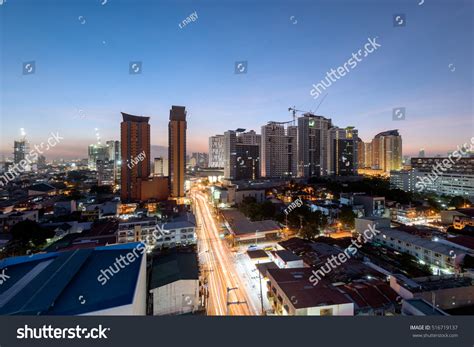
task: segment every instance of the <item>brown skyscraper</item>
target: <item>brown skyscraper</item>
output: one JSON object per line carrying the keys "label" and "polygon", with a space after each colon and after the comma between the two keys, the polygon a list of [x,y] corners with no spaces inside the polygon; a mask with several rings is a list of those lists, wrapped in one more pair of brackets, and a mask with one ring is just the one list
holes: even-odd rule
{"label": "brown skyscraper", "polygon": [[149,178],[150,172],[150,132],[149,117],[143,117],[127,114],[122,112],[123,120],[121,123],[121,151],[122,155],[121,178],[121,201],[127,201],[140,200],[141,196],[141,180]]}
{"label": "brown skyscraper", "polygon": [[170,111],[169,132],[169,181],[171,197],[184,197],[184,179],[185,171],[186,149],[186,129],[187,127],[185,107],[181,106],[172,106]]}

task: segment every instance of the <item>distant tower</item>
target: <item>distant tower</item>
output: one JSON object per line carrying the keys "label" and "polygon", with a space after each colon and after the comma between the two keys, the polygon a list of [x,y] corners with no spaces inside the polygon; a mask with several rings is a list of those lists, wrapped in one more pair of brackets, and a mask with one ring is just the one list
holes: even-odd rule
{"label": "distant tower", "polygon": [[184,197],[184,190],[185,169],[186,161],[186,131],[187,127],[186,114],[187,114],[184,106],[172,106],[170,111],[169,126],[169,139],[168,137],[169,144],[168,148],[169,154],[168,159],[169,171],[168,169],[169,177],[170,197]]}
{"label": "distant tower", "polygon": [[20,161],[21,161],[25,159],[26,153],[28,153],[29,149],[28,143],[26,139],[26,134],[23,128],[20,129],[21,137],[19,140],[15,140],[14,143],[14,163],[19,165]]}
{"label": "distant tower", "polygon": [[425,156],[425,149],[423,148],[421,148],[419,152],[419,156],[420,158],[424,158]]}

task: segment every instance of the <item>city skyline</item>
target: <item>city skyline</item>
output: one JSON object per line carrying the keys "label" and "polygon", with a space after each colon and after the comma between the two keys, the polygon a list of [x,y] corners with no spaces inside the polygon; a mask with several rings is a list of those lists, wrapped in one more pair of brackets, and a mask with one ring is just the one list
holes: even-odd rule
{"label": "city skyline", "polygon": [[[87,157],[87,145],[96,142],[95,128],[99,129],[103,141],[119,139],[120,111],[150,117],[152,146],[166,146],[169,105],[185,105],[188,112],[187,152],[207,152],[209,136],[240,128],[258,131],[269,121],[291,121],[290,106],[309,111],[317,108],[322,98],[315,99],[309,94],[313,84],[324,78],[327,71],[342,64],[370,37],[377,37],[381,47],[347,75],[329,87],[323,94],[327,95],[316,113],[331,119],[336,125],[356,127],[363,141],[368,141],[383,130],[398,129],[404,140],[404,155],[416,156],[422,147],[427,155],[446,154],[468,140],[473,131],[472,78],[472,51],[458,42],[472,42],[473,33],[466,29],[472,19],[472,4],[465,2],[444,3],[433,1],[427,6],[406,3],[373,5],[369,2],[350,4],[344,2],[271,6],[256,3],[244,8],[238,4],[229,4],[225,9],[205,4],[159,4],[91,3],[50,8],[30,3],[7,3],[0,10],[5,27],[15,29],[2,40],[3,51],[10,54],[2,56],[2,105],[0,154],[12,157],[14,140],[20,138],[20,128],[24,128],[31,145],[43,141],[51,131],[58,131],[65,140],[46,154],[47,159]],[[392,27],[392,14],[407,13],[407,26],[400,28]],[[393,108],[406,108],[406,120],[392,121]],[[132,60],[142,62],[142,74],[129,74],[129,64]],[[236,61],[248,61],[248,72],[235,74],[234,65]],[[23,75],[22,63],[35,61],[35,74]],[[199,18],[182,28],[177,25],[195,10]],[[35,24],[42,29],[35,32],[25,29]],[[122,21],[130,23],[126,31],[119,28]],[[426,37],[437,37],[439,41],[428,41]]]}

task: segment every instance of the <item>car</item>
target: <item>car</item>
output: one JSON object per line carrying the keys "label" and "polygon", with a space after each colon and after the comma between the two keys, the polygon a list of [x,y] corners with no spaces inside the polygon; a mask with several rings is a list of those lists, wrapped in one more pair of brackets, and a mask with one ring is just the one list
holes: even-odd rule
{"label": "car", "polygon": [[254,244],[251,244],[248,248],[247,250],[257,250],[258,248],[258,246]]}

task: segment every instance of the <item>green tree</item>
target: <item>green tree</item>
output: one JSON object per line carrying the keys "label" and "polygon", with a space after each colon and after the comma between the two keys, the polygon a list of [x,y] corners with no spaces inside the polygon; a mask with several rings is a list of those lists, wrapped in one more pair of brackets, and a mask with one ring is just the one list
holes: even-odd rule
{"label": "green tree", "polygon": [[449,204],[449,206],[453,206],[456,208],[461,208],[465,206],[466,205],[470,205],[471,203],[472,202],[468,199],[461,196],[456,196],[452,198]]}
{"label": "green tree", "polygon": [[313,240],[321,233],[317,224],[313,222],[314,223],[308,223],[303,226],[299,233],[300,237],[307,240]]}
{"label": "green tree", "polygon": [[54,231],[49,229],[42,228],[37,222],[29,220],[25,220],[18,223],[13,226],[11,230],[13,244],[16,244],[17,247],[23,250],[34,249],[40,248],[45,243],[48,238],[52,238],[54,235]]}
{"label": "green tree", "polygon": [[345,206],[341,208],[341,212],[339,214],[339,221],[345,226],[350,228],[351,229],[355,228],[355,219],[356,215],[352,210],[350,207]]}

